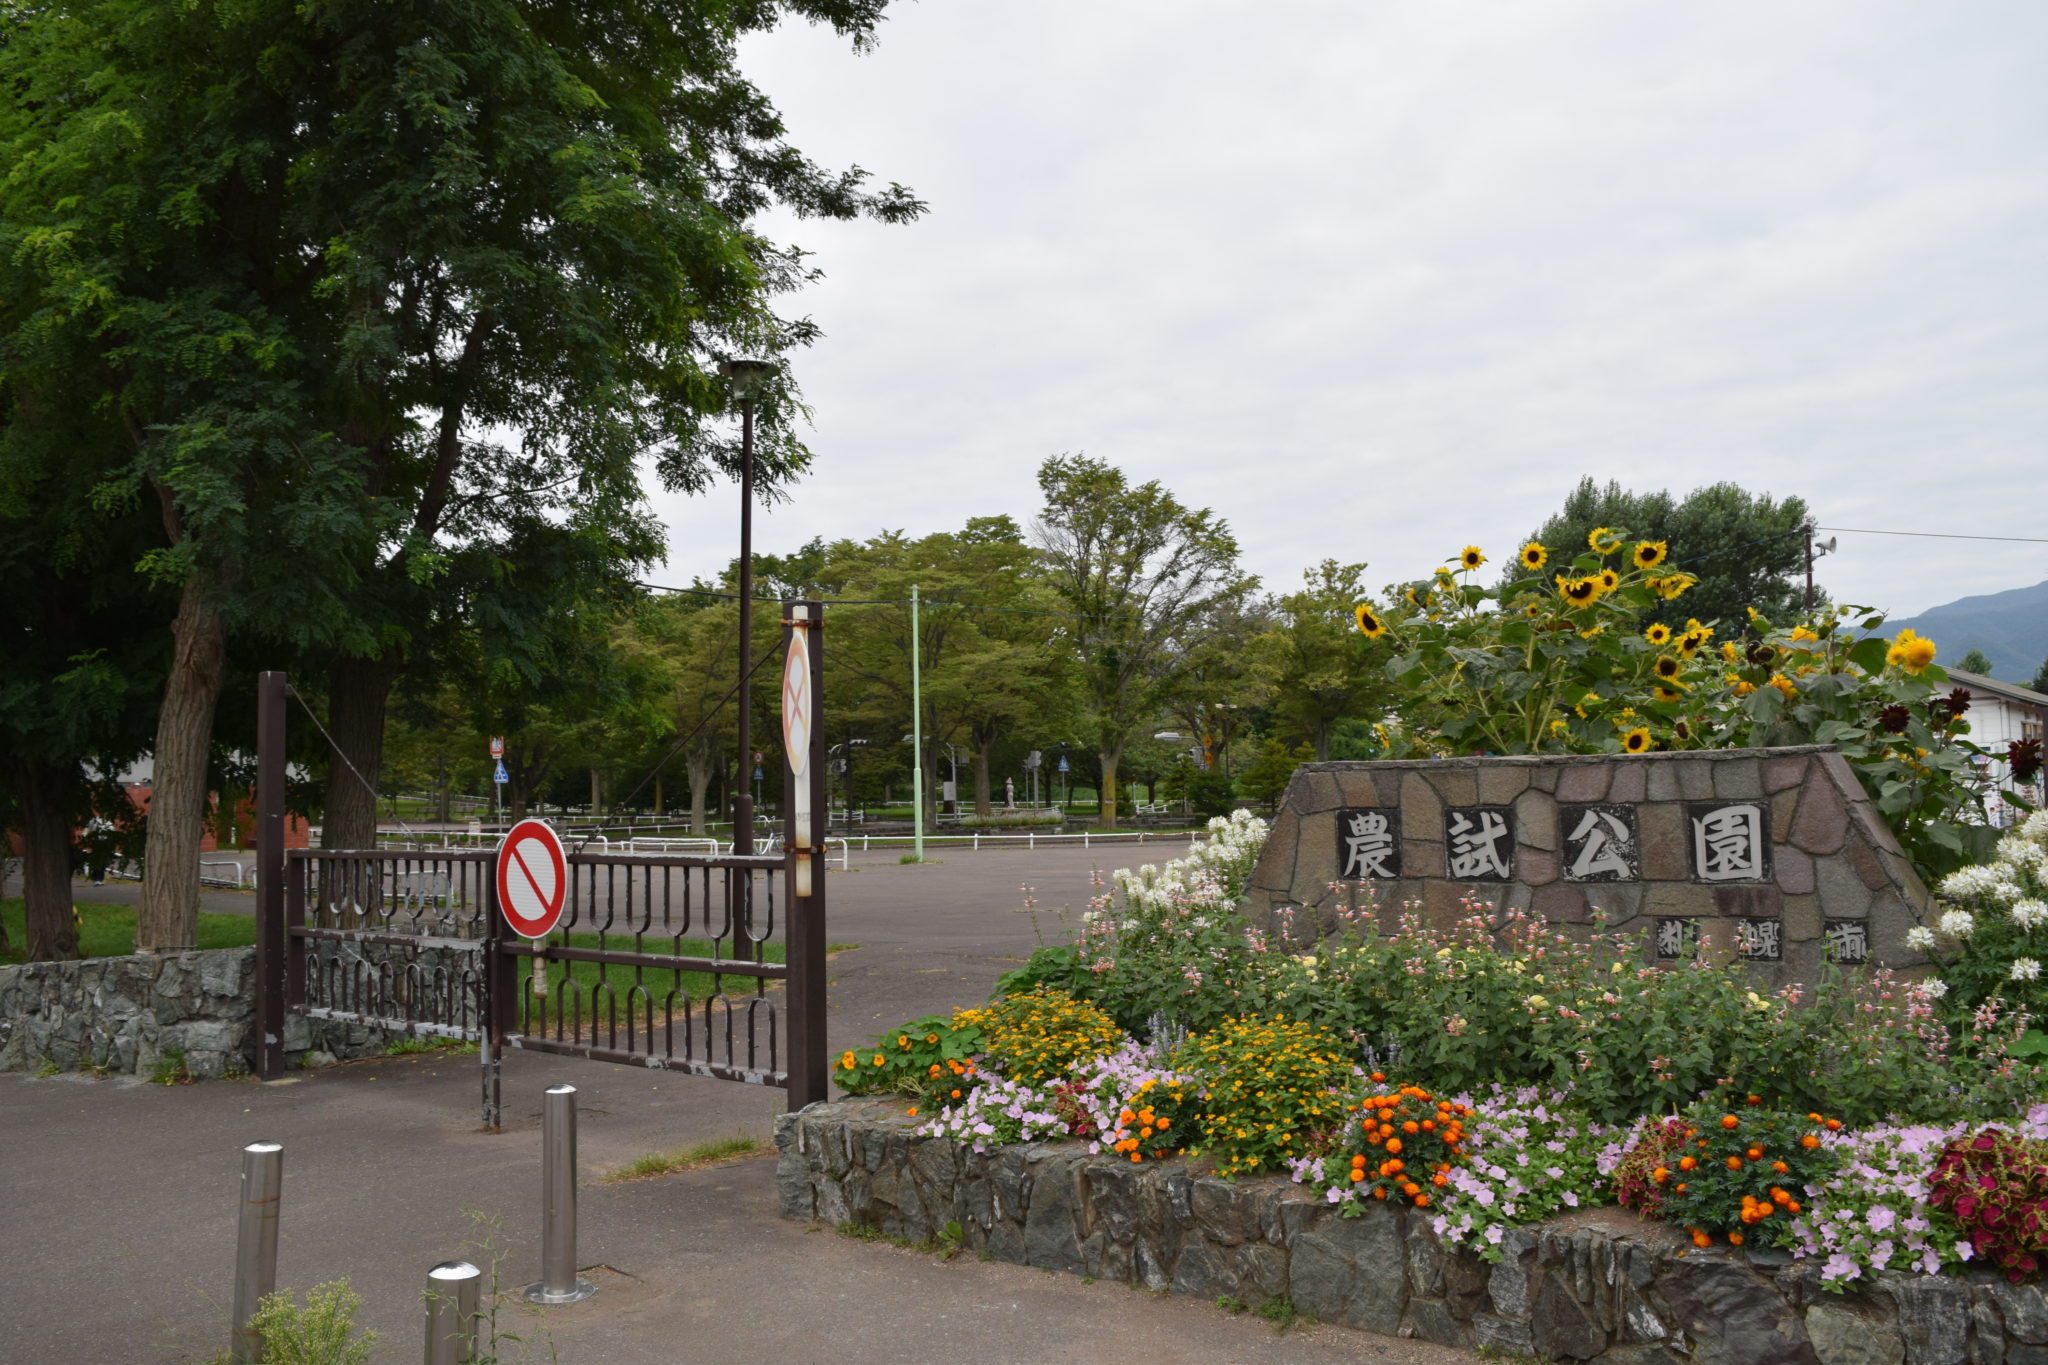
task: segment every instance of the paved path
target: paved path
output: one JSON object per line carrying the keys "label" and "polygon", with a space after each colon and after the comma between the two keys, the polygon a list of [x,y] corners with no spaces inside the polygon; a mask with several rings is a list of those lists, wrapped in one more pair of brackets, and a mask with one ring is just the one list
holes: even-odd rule
{"label": "paved path", "polygon": [[[648,1152],[741,1132],[767,1136],[781,1092],[527,1053],[506,1060],[507,1131],[477,1131],[475,1058],[442,1054],[361,1061],[271,1084],[235,1080],[168,1089],[126,1080],[0,1076],[0,1147],[8,1156],[0,1235],[13,1274],[0,1298],[0,1339],[18,1343],[5,1357],[41,1364],[204,1361],[226,1344],[239,1145],[272,1137],[287,1148],[279,1278],[295,1288],[346,1276],[365,1300],[360,1320],[383,1334],[377,1362],[419,1358],[419,1290],[426,1267],[452,1255],[477,1255],[471,1211],[495,1220],[506,1289],[537,1277],[539,1092],[559,1079],[579,1086],[584,1179]],[[746,1359],[855,1362],[1452,1362],[1471,1358],[1442,1348],[1322,1326],[1278,1335],[1259,1319],[1227,1316],[1214,1306],[964,1257],[952,1261],[783,1221],[773,1215],[772,1161],[763,1159],[657,1180],[583,1188],[581,1258],[602,1285],[593,1301],[536,1316],[507,1306],[500,1327],[528,1340],[500,1345],[502,1359],[600,1365]],[[831,1035],[836,1049],[913,1015],[982,999],[996,976],[1027,956],[1037,939],[1018,886],[1034,885],[1044,937],[1059,939],[1058,911],[1086,908],[1093,870],[1135,860],[1138,849],[950,852],[936,864],[903,867],[877,858],[829,878],[831,939],[861,945],[833,960]]]}

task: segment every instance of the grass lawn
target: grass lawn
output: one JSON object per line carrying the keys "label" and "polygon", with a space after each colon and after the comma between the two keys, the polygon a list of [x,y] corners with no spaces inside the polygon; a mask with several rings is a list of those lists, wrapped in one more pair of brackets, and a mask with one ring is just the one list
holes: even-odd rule
{"label": "grass lawn", "polygon": [[[74,907],[80,928],[80,946],[82,957],[124,956],[134,952],[134,910],[131,906],[80,901]],[[253,917],[210,913],[199,914],[198,948],[220,948],[252,945],[255,940],[256,925]],[[0,953],[0,966],[23,963],[26,939],[23,901],[17,897],[0,902],[0,921],[5,923],[10,949]]]}

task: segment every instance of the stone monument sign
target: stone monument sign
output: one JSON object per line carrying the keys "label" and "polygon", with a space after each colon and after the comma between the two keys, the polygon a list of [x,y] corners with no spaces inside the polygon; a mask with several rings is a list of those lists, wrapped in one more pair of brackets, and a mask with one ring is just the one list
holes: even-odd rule
{"label": "stone monument sign", "polygon": [[1673,963],[1691,960],[1703,941],[1753,964],[1772,985],[1815,979],[1828,958],[1844,966],[1918,967],[1926,959],[1906,945],[1906,933],[1928,915],[1929,894],[1845,760],[1830,747],[1306,764],[1291,780],[1249,886],[1250,912],[1264,922],[1277,904],[1301,907],[1327,931],[1337,906],[1370,895],[1387,927],[1410,904],[1440,928],[1468,915],[1470,902],[1496,918],[1517,907],[1557,924],[1589,924],[1603,911],[1609,931],[1643,935],[1648,958]]}

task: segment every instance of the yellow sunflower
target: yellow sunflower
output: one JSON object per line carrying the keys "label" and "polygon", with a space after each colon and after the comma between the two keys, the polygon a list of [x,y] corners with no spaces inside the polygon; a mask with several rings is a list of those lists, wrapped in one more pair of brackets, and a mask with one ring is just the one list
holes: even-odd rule
{"label": "yellow sunflower", "polygon": [[1643,541],[1636,545],[1632,557],[1635,567],[1645,570],[1653,568],[1664,562],[1667,556],[1667,541]]}
{"label": "yellow sunflower", "polygon": [[1644,637],[1650,644],[1660,647],[1669,642],[1672,637],[1672,631],[1670,627],[1662,623],[1653,623],[1644,631]]}
{"label": "yellow sunflower", "polygon": [[1656,701],[1669,703],[1676,702],[1683,699],[1683,693],[1679,688],[1682,684],[1675,687],[1659,684],[1653,687],[1653,695]]}
{"label": "yellow sunflower", "polygon": [[1729,664],[1738,664],[1741,660],[1741,652],[1733,641],[1725,641],[1720,648],[1720,653],[1723,661]]}
{"label": "yellow sunflower", "polygon": [[1615,591],[1620,586],[1620,575],[1610,567],[1602,570],[1597,576],[1604,594]]}
{"label": "yellow sunflower", "polygon": [[1600,594],[1598,580],[1591,578],[1576,578],[1567,580],[1560,576],[1557,580],[1559,594],[1576,607],[1588,605],[1597,599]]}
{"label": "yellow sunflower", "polygon": [[1524,567],[1532,571],[1541,569],[1547,561],[1548,553],[1545,547],[1538,542],[1532,541],[1523,547],[1520,553],[1520,561]]}
{"label": "yellow sunflower", "polygon": [[1700,630],[1691,630],[1679,638],[1677,647],[1682,656],[1689,659],[1693,657],[1701,646],[1706,643],[1709,632]]}
{"label": "yellow sunflower", "polygon": [[1917,674],[1922,671],[1933,662],[1937,652],[1935,642],[1920,636],[1911,627],[1902,630],[1887,652],[1887,663]]}
{"label": "yellow sunflower", "polygon": [[1642,726],[1638,726],[1628,731],[1623,737],[1622,744],[1625,751],[1632,754],[1646,753],[1652,746],[1652,740],[1649,728]]}
{"label": "yellow sunflower", "polygon": [[1657,658],[1653,665],[1653,671],[1659,679],[1667,683],[1676,682],[1682,671],[1682,662],[1672,655],[1662,655]]}
{"label": "yellow sunflower", "polygon": [[1359,631],[1369,639],[1376,639],[1385,633],[1386,626],[1370,604],[1360,603],[1355,607],[1354,615]]}
{"label": "yellow sunflower", "polygon": [[1698,582],[1697,578],[1689,574],[1675,573],[1658,579],[1657,594],[1664,600],[1674,600]]}
{"label": "yellow sunflower", "polygon": [[1621,537],[1609,527],[1597,527],[1588,534],[1588,546],[1601,555],[1609,554],[1619,547]]}
{"label": "yellow sunflower", "polygon": [[1486,561],[1486,557],[1478,547],[1469,545],[1460,552],[1460,563],[1465,570],[1475,570]]}
{"label": "yellow sunflower", "polygon": [[1540,618],[1542,612],[1539,604],[1532,601],[1524,606],[1523,610],[1525,615],[1532,620]]}

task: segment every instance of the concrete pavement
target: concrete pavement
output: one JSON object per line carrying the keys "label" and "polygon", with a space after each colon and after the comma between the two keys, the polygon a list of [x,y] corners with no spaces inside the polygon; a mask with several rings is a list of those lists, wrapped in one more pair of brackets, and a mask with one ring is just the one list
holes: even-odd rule
{"label": "concrete pavement", "polygon": [[[704,1360],[866,1361],[1445,1362],[1470,1358],[1442,1348],[1319,1326],[1277,1334],[1264,1322],[1194,1302],[1022,1268],[862,1242],[776,1218],[771,1160],[761,1159],[651,1181],[595,1184],[598,1174],[644,1153],[743,1132],[767,1138],[782,1092],[543,1055],[515,1054],[505,1062],[506,1131],[477,1130],[477,1059],[447,1053],[356,1062],[272,1084],[230,1080],[169,1089],[126,1080],[0,1076],[0,1139],[8,1156],[0,1236],[11,1269],[0,1292],[0,1356],[25,1362],[203,1362],[226,1345],[240,1145],[264,1137],[285,1143],[279,1282],[300,1289],[345,1276],[365,1301],[358,1320],[381,1333],[377,1362],[419,1358],[423,1272],[451,1255],[484,1256],[478,1233],[501,1252],[500,1287],[512,1291],[538,1277],[540,1090],[559,1079],[580,1087],[582,1260],[602,1290],[581,1306],[500,1310],[501,1359],[616,1365]],[[950,851],[940,863],[906,867],[878,859],[830,877],[830,939],[860,945],[833,960],[830,1033],[835,1050],[916,1014],[976,1001],[1038,941],[1017,887],[1034,885],[1045,939],[1059,939],[1058,910],[1080,911],[1094,891],[1089,874],[1139,850]]]}

